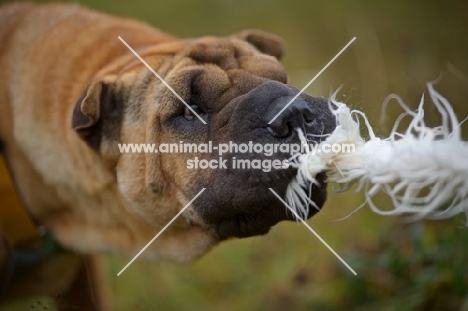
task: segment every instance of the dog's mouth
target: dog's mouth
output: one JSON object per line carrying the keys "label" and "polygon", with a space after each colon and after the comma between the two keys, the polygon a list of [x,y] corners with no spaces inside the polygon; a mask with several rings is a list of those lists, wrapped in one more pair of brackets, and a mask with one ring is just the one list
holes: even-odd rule
{"label": "dog's mouth", "polygon": [[[294,215],[277,196],[284,198],[289,184],[296,176],[297,169],[286,165],[266,171],[260,167],[253,167],[254,163],[266,163],[271,160],[281,164],[293,155],[304,151],[283,150],[279,147],[271,153],[255,151],[255,145],[259,143],[265,152],[267,146],[302,146],[298,133],[293,129],[300,128],[316,143],[320,142],[326,134],[331,133],[336,126],[335,118],[325,98],[313,97],[303,93],[297,96],[298,90],[292,86],[269,80],[249,92],[231,101],[225,108],[212,117],[210,131],[216,144],[226,144],[232,142],[239,146],[238,151],[235,147],[222,155],[228,164],[226,168],[214,170],[204,174],[194,174],[191,183],[189,193],[195,195],[203,186],[206,190],[193,204],[193,211],[203,220],[204,224],[215,228],[216,236],[220,241],[232,237],[248,237],[267,233],[272,226],[283,220],[295,220]],[[310,191],[310,200],[316,204],[308,207],[307,219],[315,214],[324,204],[326,197],[325,173],[316,176],[317,183],[304,190]],[[240,145],[253,145],[252,150],[244,153],[240,150]],[[239,167],[239,161],[250,162],[250,168]],[[208,160],[216,157],[209,155]]]}
{"label": "dog's mouth", "polygon": [[266,234],[270,229],[273,226],[277,223],[271,213],[272,208],[270,205],[260,206],[258,213],[246,213],[233,215],[232,217],[224,218],[216,225],[215,231],[219,240],[223,240],[229,237],[233,237],[242,238]]}
{"label": "dog's mouth", "polygon": [[[205,223],[214,229],[216,239],[221,241],[233,237],[242,238],[265,234],[275,225],[279,222],[285,220],[298,220],[285,204],[275,196],[268,188],[272,188],[278,195],[284,197],[285,188],[284,185],[279,185],[256,184],[244,183],[244,190],[238,189],[230,189],[227,182],[222,193],[218,187],[207,187],[205,193],[193,203],[194,209],[197,214],[201,216]],[[310,187],[309,197],[317,206],[309,205],[307,218],[312,217],[323,205],[326,199],[326,175],[323,173],[316,175],[317,184]],[[251,188],[247,188],[250,184]]]}

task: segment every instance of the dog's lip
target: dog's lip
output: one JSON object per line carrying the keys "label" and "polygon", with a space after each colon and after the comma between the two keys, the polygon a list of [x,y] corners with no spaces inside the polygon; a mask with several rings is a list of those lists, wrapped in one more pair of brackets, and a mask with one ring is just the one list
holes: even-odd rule
{"label": "dog's lip", "polygon": [[[279,200],[277,201],[267,202],[259,208],[255,208],[255,212],[249,213],[240,213],[224,218],[216,225],[215,230],[217,236],[220,241],[232,237],[242,238],[266,234],[274,225],[283,220],[295,220],[296,218],[289,209]],[[313,185],[314,189],[319,190],[324,187],[326,187],[326,173],[320,173],[315,177],[319,185]],[[325,201],[319,202],[314,201],[317,206],[316,206],[309,205],[309,218],[321,209]],[[284,206],[284,210],[280,208]]]}
{"label": "dog's lip", "polygon": [[253,227],[252,224],[259,217],[261,217],[261,214],[249,213],[241,213],[222,219],[216,227],[216,233],[219,240],[223,240],[231,237],[242,238],[265,234],[269,231],[271,227],[275,225],[279,220],[271,223],[266,224],[264,223],[260,226]]}

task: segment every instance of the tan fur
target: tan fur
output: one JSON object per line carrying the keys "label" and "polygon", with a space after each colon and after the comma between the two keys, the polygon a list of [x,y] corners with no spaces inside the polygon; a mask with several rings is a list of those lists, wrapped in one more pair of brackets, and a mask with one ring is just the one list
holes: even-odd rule
{"label": "tan fur", "polygon": [[[120,36],[131,46],[183,96],[187,94],[184,79],[197,70],[203,73],[200,77],[206,96],[224,102],[246,92],[267,79],[286,80],[286,74],[275,58],[261,53],[251,45],[238,39],[261,41],[272,55],[278,56],[282,54],[281,42],[264,38],[262,34],[240,33],[237,38],[221,39],[210,37],[193,40],[180,40],[142,23],[98,13],[76,6],[49,4],[45,5],[13,4],[0,7],[0,140],[5,143],[4,153],[27,206],[40,223],[47,227],[63,246],[80,253],[110,253],[133,256],[192,198],[187,196],[186,183],[191,173],[178,168],[184,165],[187,156],[131,154],[118,154],[116,141],[103,141],[97,152],[85,143],[76,132],[86,135],[87,124],[79,123],[74,130],[71,125],[72,114],[81,112],[93,122],[102,113],[93,106],[102,88],[108,86],[128,96],[143,95],[142,112],[132,115],[130,105],[124,112],[121,128],[116,129],[121,143],[171,142],[171,134],[162,127],[160,118],[174,107],[175,98],[157,79],[139,94],[138,87],[148,71],[116,37]],[[212,228],[205,226],[189,226],[186,220],[199,222],[190,210],[175,222],[140,257],[150,260],[190,261],[204,253],[216,243],[211,233]],[[234,48],[247,55],[236,60],[230,53]],[[227,54],[214,66],[220,52]],[[74,108],[81,93],[84,101]]]}

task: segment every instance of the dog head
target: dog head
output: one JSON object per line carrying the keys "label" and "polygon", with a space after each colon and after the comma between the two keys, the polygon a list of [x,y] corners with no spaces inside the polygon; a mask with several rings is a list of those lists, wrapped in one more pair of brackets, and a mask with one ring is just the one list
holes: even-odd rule
{"label": "dog head", "polygon": [[[284,165],[291,154],[278,146],[300,143],[295,127],[319,138],[335,129],[335,121],[325,98],[313,97],[303,93],[298,96],[299,90],[287,83],[287,73],[277,59],[283,54],[283,42],[276,36],[256,31],[246,31],[228,38],[203,37],[199,39],[175,41],[139,50],[141,55],[160,77],[159,78],[132,55],[119,70],[95,78],[88,84],[75,105],[72,118],[72,127],[89,146],[101,155],[103,161],[115,169],[119,189],[130,208],[151,223],[167,222],[202,189],[207,188],[182,215],[184,222],[177,230],[198,229],[212,244],[230,237],[245,237],[264,234],[279,221],[293,218],[290,211],[269,191],[269,187],[281,196],[285,194],[287,186],[296,174],[296,169]],[[319,184],[312,187],[311,199],[321,208],[326,198],[325,176],[317,176]],[[148,148],[154,147],[156,151],[144,150],[122,153],[117,144],[147,144]],[[209,150],[199,150],[203,146],[216,148]],[[317,210],[311,207],[309,217]],[[194,256],[201,252],[193,251]],[[251,150],[257,144],[256,151]]]}

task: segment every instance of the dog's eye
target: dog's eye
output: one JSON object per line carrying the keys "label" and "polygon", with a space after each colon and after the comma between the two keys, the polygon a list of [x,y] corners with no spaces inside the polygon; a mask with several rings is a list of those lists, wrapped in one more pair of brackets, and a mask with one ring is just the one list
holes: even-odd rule
{"label": "dog's eye", "polygon": [[199,115],[203,113],[203,111],[196,105],[189,105],[191,106],[189,107],[193,109],[192,110],[188,108],[186,105],[184,108],[184,115],[183,113],[184,118],[188,120],[192,120],[195,116],[195,114],[191,111],[193,110],[195,113]]}

